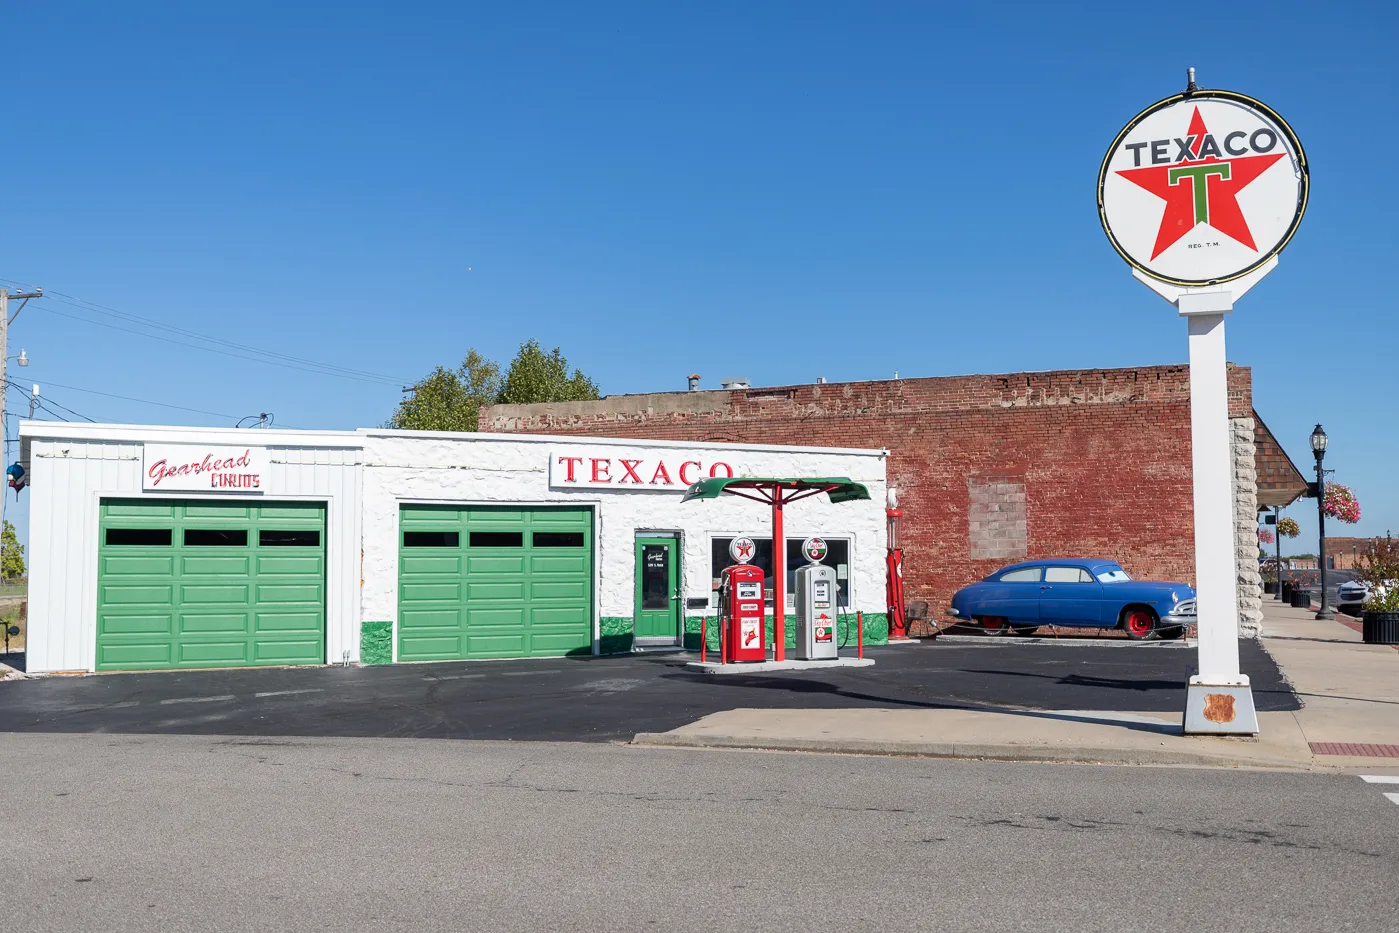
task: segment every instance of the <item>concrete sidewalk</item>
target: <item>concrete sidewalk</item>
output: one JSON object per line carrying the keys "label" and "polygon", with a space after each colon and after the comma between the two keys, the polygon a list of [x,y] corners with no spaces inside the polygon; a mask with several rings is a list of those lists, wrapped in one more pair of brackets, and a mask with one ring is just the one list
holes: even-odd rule
{"label": "concrete sidewalk", "polygon": [[1313,743],[1399,744],[1399,653],[1390,647],[1362,645],[1358,634],[1337,621],[1315,621],[1313,613],[1265,603],[1264,644],[1304,703],[1300,711],[1259,713],[1261,734],[1255,739],[1182,736],[1182,714],[1058,710],[962,709],[736,709],[710,715],[665,733],[641,733],[634,738],[635,744],[677,747],[734,748],[1037,761],[1294,769],[1361,769],[1373,773],[1399,773],[1399,758],[1317,755]]}
{"label": "concrete sidewalk", "polygon": [[[1399,653],[1392,646],[1363,644],[1360,634],[1339,621],[1317,621],[1313,610],[1296,609],[1265,598],[1262,643],[1281,668],[1304,707],[1291,713],[1311,750],[1317,745],[1351,744],[1399,746]],[[1349,768],[1384,764],[1399,771],[1399,758],[1325,755],[1315,755],[1317,765]]]}

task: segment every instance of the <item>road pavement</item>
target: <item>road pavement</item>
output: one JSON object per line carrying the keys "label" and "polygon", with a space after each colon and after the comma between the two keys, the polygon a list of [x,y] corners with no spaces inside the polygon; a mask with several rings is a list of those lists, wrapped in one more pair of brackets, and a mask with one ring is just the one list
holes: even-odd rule
{"label": "road pavement", "polygon": [[30,931],[415,931],[866,931],[913,930],[1158,931],[1164,929],[1270,933],[1392,930],[1399,909],[1399,808],[1383,794],[1393,787],[1346,775],[1019,764],[744,752],[661,750],[612,745],[357,739],[277,739],[152,735],[2,734],[5,810],[0,865],[8,927]]}
{"label": "road pavement", "polygon": [[[1111,647],[1031,645],[988,639],[986,645],[921,644],[872,648],[866,653],[878,661],[874,668],[717,678],[684,670],[687,654],[382,666],[203,671],[40,678],[0,683],[0,729],[9,731],[214,734],[264,736],[397,737],[585,741],[625,740],[640,732],[666,732],[710,714],[736,708],[827,709],[831,708],[1121,710],[1181,713],[1186,682],[1196,660],[1195,650],[1125,644]],[[1297,710],[1298,702],[1271,657],[1254,641],[1241,641],[1242,669],[1252,678],[1259,711]]]}

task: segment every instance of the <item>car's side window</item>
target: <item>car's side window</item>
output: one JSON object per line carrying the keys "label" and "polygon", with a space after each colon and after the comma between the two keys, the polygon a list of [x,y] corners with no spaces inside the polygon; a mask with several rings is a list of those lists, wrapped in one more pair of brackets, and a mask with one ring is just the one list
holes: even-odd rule
{"label": "car's side window", "polygon": [[1078,567],[1047,567],[1045,571],[1045,583],[1076,583],[1085,582],[1084,578],[1086,574]]}
{"label": "car's side window", "polygon": [[1094,582],[1094,577],[1086,570],[1080,568],[1079,573],[1079,582],[1086,583],[1090,583]]}
{"label": "car's side window", "polygon": [[1039,582],[1040,578],[1041,568],[1036,567],[1032,568],[1024,568],[1008,572],[1000,577],[1000,582]]}

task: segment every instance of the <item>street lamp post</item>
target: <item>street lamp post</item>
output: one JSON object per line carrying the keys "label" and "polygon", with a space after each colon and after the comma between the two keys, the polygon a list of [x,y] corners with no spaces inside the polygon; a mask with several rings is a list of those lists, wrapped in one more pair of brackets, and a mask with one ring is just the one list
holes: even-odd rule
{"label": "street lamp post", "polygon": [[1310,437],[1310,443],[1316,462],[1316,492],[1318,504],[1319,537],[1318,562],[1320,589],[1320,607],[1315,617],[1319,620],[1334,619],[1334,612],[1328,607],[1327,590],[1325,519],[1325,484],[1323,462],[1328,443],[1328,438],[1321,425],[1317,424]]}
{"label": "street lamp post", "polygon": [[1281,601],[1282,595],[1283,568],[1281,554],[1281,540],[1283,536],[1280,528],[1281,514],[1281,507],[1274,507],[1275,527],[1276,578],[1275,599]]}

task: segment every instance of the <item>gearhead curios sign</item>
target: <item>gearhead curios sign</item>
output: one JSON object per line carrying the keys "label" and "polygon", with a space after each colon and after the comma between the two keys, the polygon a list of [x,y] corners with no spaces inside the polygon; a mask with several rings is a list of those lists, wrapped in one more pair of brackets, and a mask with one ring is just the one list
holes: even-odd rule
{"label": "gearhead curios sign", "polygon": [[1184,287],[1212,285],[1238,279],[1256,269],[1281,252],[1296,230],[1306,207],[1309,182],[1306,158],[1295,133],[1279,115],[1257,100],[1230,91],[1196,90],[1159,101],[1136,116],[1115,138],[1101,165],[1098,187],[1098,206],[1103,227],[1114,248],[1134,268],[1161,281]]}

